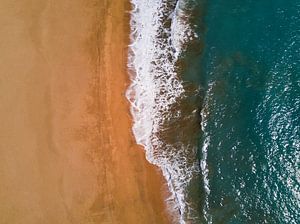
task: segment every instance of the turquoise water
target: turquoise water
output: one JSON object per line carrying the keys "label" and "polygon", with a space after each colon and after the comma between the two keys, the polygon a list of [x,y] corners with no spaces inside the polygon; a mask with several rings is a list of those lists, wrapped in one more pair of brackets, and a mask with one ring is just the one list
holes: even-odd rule
{"label": "turquoise water", "polygon": [[202,166],[202,174],[200,184],[194,182],[192,188],[200,188],[199,198],[194,197],[198,204],[199,220],[194,223],[230,223],[234,224],[257,223],[272,223],[276,224],[291,223],[300,223],[300,0],[294,0],[243,0],[210,0],[208,1],[193,1],[195,14],[193,20],[197,26],[199,36],[198,45],[204,45],[202,50],[186,55],[189,66],[183,77],[186,81],[197,83],[201,87],[202,133],[199,142],[199,162]]}

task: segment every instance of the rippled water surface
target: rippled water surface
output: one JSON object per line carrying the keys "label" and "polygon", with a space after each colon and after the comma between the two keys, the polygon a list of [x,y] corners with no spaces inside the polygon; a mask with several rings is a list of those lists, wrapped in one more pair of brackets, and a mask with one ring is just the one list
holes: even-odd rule
{"label": "rippled water surface", "polygon": [[205,98],[202,111],[203,139],[207,144],[203,144],[200,159],[206,163],[207,175],[203,177],[203,183],[206,187],[203,210],[204,222],[211,223],[300,223],[300,217],[300,1],[265,1],[240,1],[234,0],[230,1],[212,0],[207,2],[205,21],[206,30],[204,55],[200,60],[201,66],[199,76],[204,76]]}

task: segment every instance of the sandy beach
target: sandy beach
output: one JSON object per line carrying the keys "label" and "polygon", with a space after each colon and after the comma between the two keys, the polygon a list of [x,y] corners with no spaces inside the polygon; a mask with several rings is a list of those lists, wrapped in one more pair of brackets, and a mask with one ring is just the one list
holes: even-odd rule
{"label": "sandy beach", "polygon": [[158,169],[147,162],[143,150],[135,144],[131,131],[132,122],[129,111],[129,105],[124,96],[129,81],[126,68],[130,4],[124,0],[47,0],[43,1],[33,0],[1,0],[0,8],[0,124],[0,224],[94,224],[151,224],[170,223],[164,202],[167,193],[164,180]]}

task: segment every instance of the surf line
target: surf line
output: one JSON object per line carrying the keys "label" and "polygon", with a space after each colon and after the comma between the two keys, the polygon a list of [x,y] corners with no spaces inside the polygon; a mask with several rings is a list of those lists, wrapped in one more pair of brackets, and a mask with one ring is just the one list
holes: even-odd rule
{"label": "surf line", "polygon": [[165,140],[162,134],[166,128],[166,124],[170,121],[181,117],[181,111],[172,112],[172,108],[184,97],[185,91],[183,82],[178,75],[177,70],[176,63],[184,49],[185,44],[197,37],[195,33],[187,21],[183,10],[186,4],[186,0],[131,0],[132,7],[130,25],[131,31],[128,58],[128,69],[131,82],[126,92],[126,96],[131,105],[130,109],[133,119],[133,125],[132,129],[137,143],[143,146],[145,150],[147,160],[161,169],[164,176],[171,194],[170,198],[166,199],[167,204],[172,214],[178,213],[179,223],[184,224],[186,219],[190,216],[192,209],[187,201],[187,189],[190,182],[194,175],[199,172],[199,164],[196,162],[188,162],[189,151],[197,151],[193,149],[187,150],[187,146],[183,143],[177,142],[173,144]]}

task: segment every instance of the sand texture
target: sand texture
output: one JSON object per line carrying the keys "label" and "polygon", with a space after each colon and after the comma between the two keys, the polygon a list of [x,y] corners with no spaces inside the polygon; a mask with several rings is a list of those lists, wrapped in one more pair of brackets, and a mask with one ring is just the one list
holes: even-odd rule
{"label": "sand texture", "polygon": [[150,224],[169,223],[164,202],[164,182],[160,172],[145,160],[144,151],[135,144],[131,131],[131,118],[129,112],[129,106],[124,96],[124,92],[128,84],[128,77],[126,69],[128,34],[129,4],[123,0],[5,0],[1,0],[0,5],[0,179],[0,224],[112,224]]}

